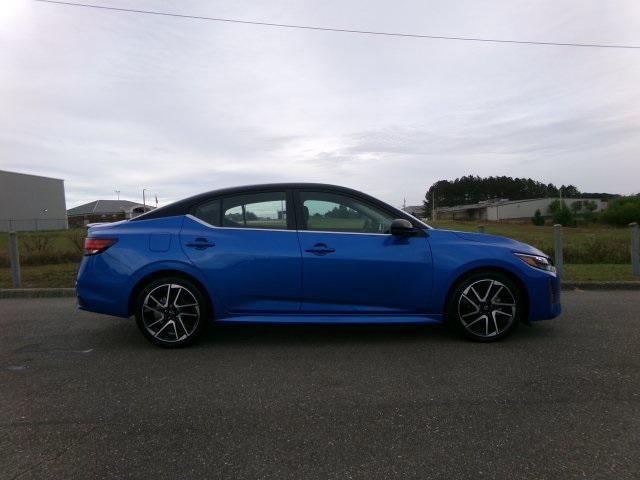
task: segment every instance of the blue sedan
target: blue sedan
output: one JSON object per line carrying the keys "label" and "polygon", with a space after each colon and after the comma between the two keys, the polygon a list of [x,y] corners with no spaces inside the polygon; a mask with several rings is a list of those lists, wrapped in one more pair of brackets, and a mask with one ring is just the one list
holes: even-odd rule
{"label": "blue sedan", "polygon": [[522,322],[550,319],[560,314],[559,283],[551,258],[527,244],[497,236],[434,229],[412,216],[366,194],[347,188],[323,184],[285,183],[220,189],[182,200],[127,221],[90,226],[76,286],[80,309],[122,317],[134,316],[143,335],[153,343],[165,347],[184,346],[195,340],[209,322],[223,323],[318,324],[423,324],[446,322],[469,339],[486,342],[504,338]]}

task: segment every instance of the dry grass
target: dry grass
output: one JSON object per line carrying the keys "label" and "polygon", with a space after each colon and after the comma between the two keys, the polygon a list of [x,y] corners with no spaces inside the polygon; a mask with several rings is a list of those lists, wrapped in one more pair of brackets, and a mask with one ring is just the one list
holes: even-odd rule
{"label": "dry grass", "polygon": [[[621,264],[630,263],[630,248],[631,236],[628,228],[616,228],[599,225],[594,225],[589,227],[569,228],[563,228],[563,251],[565,264]],[[547,253],[552,255],[554,251],[553,236],[553,226],[547,226],[540,227],[530,224],[519,224],[488,222],[483,223],[452,221],[437,221],[430,224],[437,228],[478,232],[478,225],[484,225],[486,233],[509,237],[532,245]]]}

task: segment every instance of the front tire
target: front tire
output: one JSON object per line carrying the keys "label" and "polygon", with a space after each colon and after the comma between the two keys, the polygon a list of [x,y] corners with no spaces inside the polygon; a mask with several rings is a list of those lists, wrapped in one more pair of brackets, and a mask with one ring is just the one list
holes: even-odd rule
{"label": "front tire", "polygon": [[135,314],[137,326],[146,338],[156,345],[167,348],[179,348],[190,344],[201,334],[208,316],[206,296],[196,285],[185,279],[178,277],[162,277],[152,281],[139,292],[135,304]]}
{"label": "front tire", "polygon": [[458,332],[471,340],[479,342],[488,342],[497,341],[511,334],[516,328],[525,315],[523,295],[518,285],[507,276],[497,272],[488,271],[471,274],[457,285],[448,303],[447,320]]}

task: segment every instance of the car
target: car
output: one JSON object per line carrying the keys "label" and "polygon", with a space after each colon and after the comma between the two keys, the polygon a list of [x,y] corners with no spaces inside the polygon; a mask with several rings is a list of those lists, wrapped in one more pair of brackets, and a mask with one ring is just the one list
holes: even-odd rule
{"label": "car", "polygon": [[79,309],[121,317],[134,317],[141,332],[148,340],[161,347],[180,347],[192,343],[209,323],[327,324],[423,324],[446,323],[465,337],[480,342],[498,341],[511,333],[519,324],[554,318],[561,313],[559,280],[550,257],[530,245],[499,236],[435,229],[414,217],[367,194],[349,188],[315,183],[282,183],[221,189],[193,196],[121,222],[89,226],[76,286]]}

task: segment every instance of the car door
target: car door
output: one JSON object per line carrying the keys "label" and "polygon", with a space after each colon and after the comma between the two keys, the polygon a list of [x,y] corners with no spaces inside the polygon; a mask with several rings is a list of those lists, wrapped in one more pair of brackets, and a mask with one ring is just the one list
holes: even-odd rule
{"label": "car door", "polygon": [[[301,254],[292,216],[292,194],[284,191],[268,191],[232,195],[208,200],[194,208],[183,224],[181,240],[184,251],[195,266],[202,271],[208,282],[210,289],[228,314],[297,312],[300,308],[301,286]],[[214,309],[219,309],[221,305],[214,305]]]}
{"label": "car door", "polygon": [[297,211],[299,220],[298,231],[302,253],[302,308],[303,312],[365,314],[411,314],[427,312],[432,285],[432,257],[426,233],[421,230],[417,236],[405,237],[389,235],[388,230],[395,215],[360,198],[345,193],[326,190],[301,190],[296,192]]}

